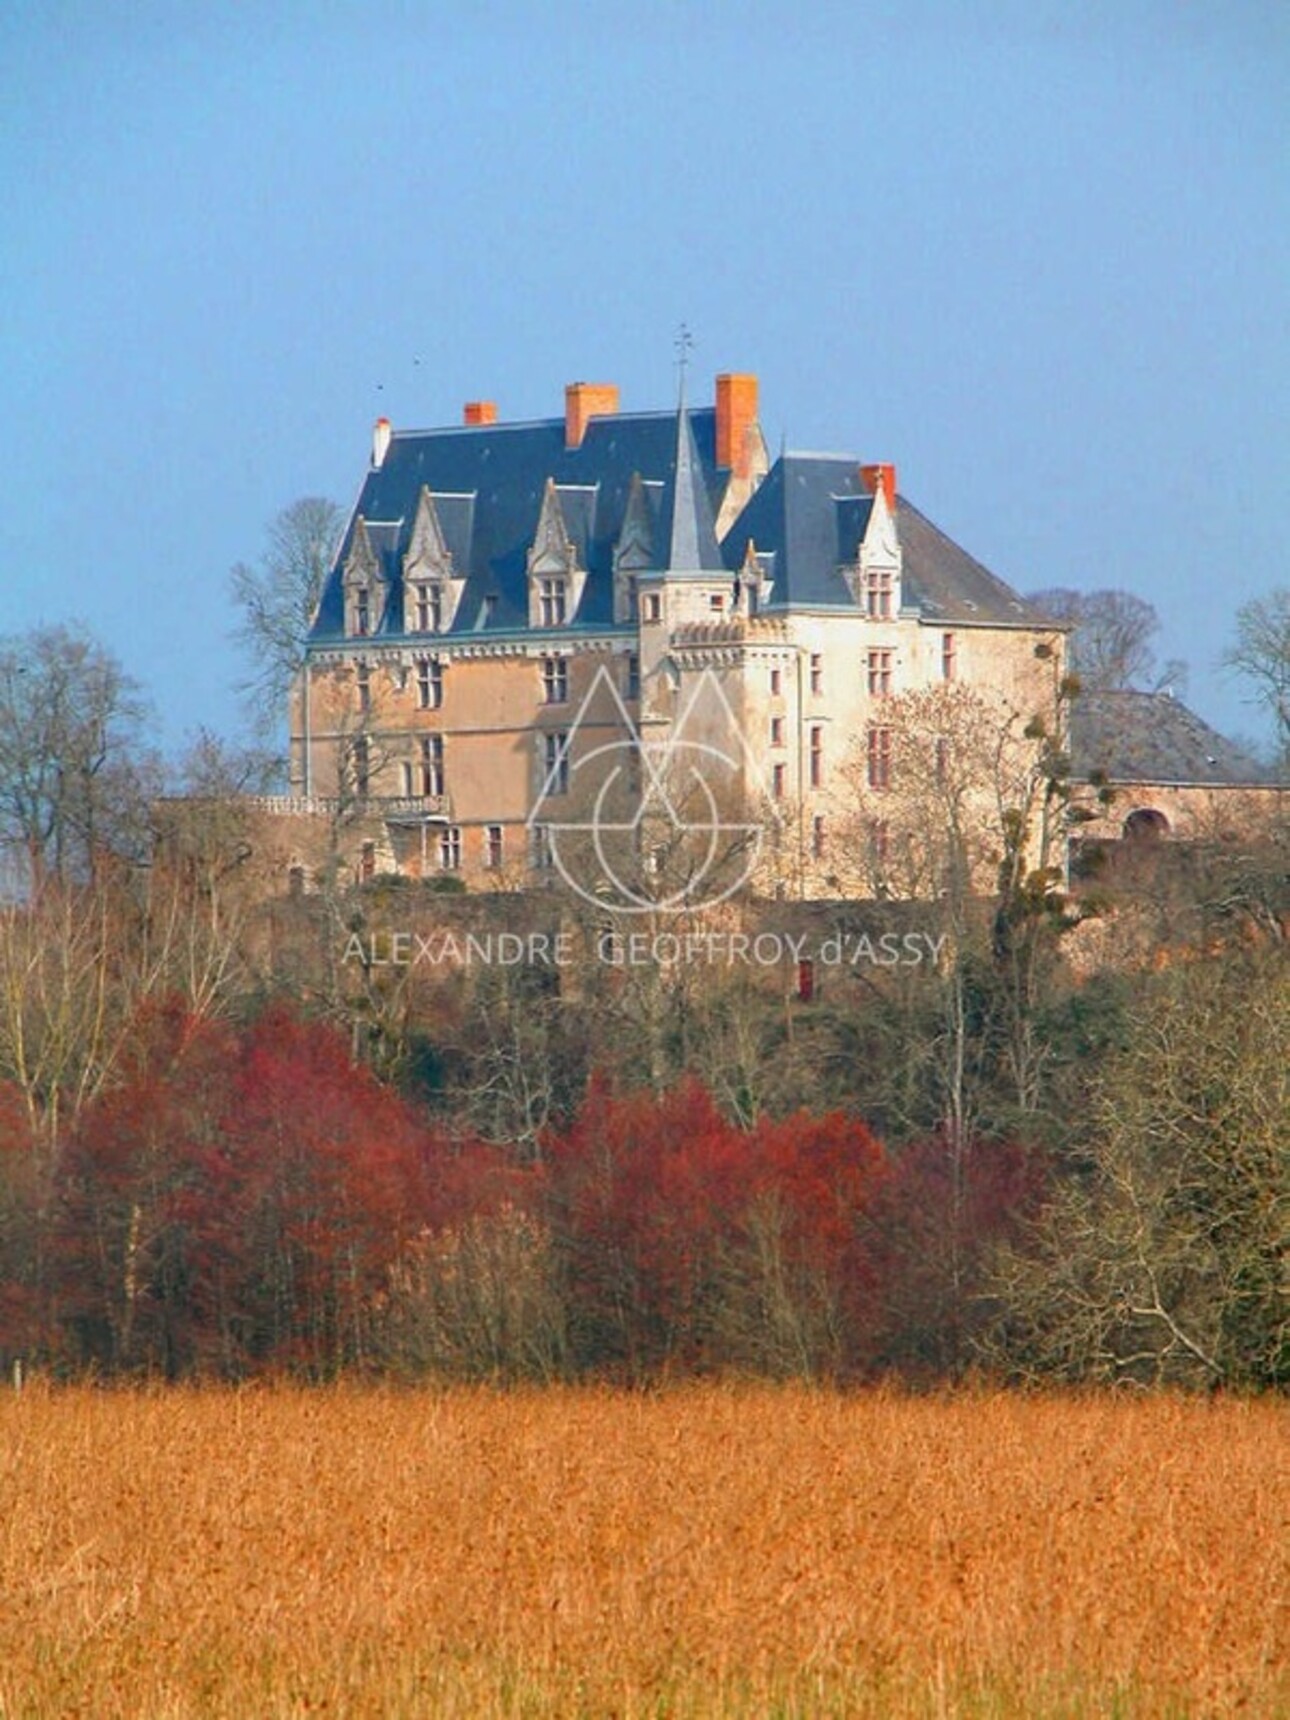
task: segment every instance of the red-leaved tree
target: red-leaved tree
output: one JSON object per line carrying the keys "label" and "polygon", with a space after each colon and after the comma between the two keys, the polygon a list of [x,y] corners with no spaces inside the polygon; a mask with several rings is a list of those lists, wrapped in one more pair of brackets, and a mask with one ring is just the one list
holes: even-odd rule
{"label": "red-leaved tree", "polygon": [[718,1323],[725,1359],[774,1376],[838,1377],[862,1373],[871,1364],[881,1322],[879,1268],[873,1213],[890,1177],[883,1150],[860,1119],[836,1112],[819,1117],[800,1112],[780,1121],[763,1121],[747,1143],[751,1174],[733,1243],[726,1249]]}

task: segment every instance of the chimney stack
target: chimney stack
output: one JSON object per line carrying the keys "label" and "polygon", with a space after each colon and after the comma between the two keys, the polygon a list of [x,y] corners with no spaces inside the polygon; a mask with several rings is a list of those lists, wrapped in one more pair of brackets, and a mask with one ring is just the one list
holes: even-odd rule
{"label": "chimney stack", "polygon": [[463,423],[468,426],[490,425],[497,422],[497,404],[492,401],[475,400],[465,403],[463,410]]}
{"label": "chimney stack", "polygon": [[580,447],[584,438],[588,422],[594,416],[612,415],[619,410],[619,388],[616,384],[576,382],[567,385],[565,391],[566,447],[571,449]]}
{"label": "chimney stack", "polygon": [[889,508],[895,510],[897,494],[897,472],[894,464],[870,464],[860,466],[860,475],[863,486],[868,493],[875,494],[881,488]]}
{"label": "chimney stack", "polygon": [[379,470],[382,466],[390,444],[392,433],[391,421],[386,417],[382,416],[375,421],[372,442],[372,467]]}
{"label": "chimney stack", "polygon": [[725,373],[716,377],[716,464],[719,469],[728,469],[736,479],[750,476],[753,447],[752,434],[757,424],[759,387],[757,375],[747,373]]}

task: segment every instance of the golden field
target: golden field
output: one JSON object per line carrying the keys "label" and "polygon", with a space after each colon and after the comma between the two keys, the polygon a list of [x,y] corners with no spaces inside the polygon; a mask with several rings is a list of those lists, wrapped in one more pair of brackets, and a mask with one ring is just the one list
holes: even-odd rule
{"label": "golden field", "polygon": [[1273,1402],[974,1395],[928,1398],[717,1384],[634,1394],[589,1388],[521,1391],[364,1389],[54,1390],[38,1385],[0,1399],[0,1715],[89,1717],[331,1715],[1268,1715],[1290,1712],[1286,1617],[1290,1524],[1286,1408]]}

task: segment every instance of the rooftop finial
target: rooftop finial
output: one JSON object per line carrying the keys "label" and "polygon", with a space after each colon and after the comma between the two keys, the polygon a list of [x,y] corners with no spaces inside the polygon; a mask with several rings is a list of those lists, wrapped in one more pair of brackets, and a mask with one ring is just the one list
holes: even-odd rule
{"label": "rooftop finial", "polygon": [[685,386],[690,353],[694,345],[694,339],[686,323],[682,322],[679,326],[674,344],[677,355],[679,400],[683,404],[685,400]]}

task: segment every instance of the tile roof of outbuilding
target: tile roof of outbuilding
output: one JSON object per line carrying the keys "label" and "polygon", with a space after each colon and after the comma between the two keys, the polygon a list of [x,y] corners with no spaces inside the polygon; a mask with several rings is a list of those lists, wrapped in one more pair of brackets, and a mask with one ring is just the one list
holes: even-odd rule
{"label": "tile roof of outbuilding", "polygon": [[1208,725],[1180,701],[1166,692],[1086,691],[1073,700],[1071,716],[1071,756],[1075,774],[1082,778],[1099,769],[1114,783],[1249,785],[1268,779],[1258,763]]}

